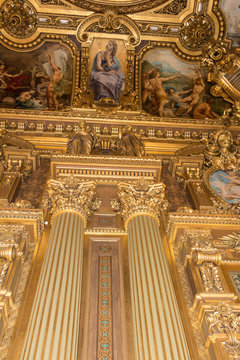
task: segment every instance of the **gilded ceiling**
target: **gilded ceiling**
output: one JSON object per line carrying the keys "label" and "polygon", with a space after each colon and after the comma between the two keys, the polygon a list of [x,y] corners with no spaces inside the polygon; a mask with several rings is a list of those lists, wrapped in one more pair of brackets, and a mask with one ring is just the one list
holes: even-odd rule
{"label": "gilded ceiling", "polygon": [[115,8],[118,13],[126,14],[135,13],[141,11],[145,11],[151,9],[168,2],[167,0],[131,0],[133,1],[125,0],[118,0],[120,1],[112,0],[107,0],[103,1],[99,0],[69,0],[65,3],[70,3],[75,5],[81,8],[87,9],[93,11],[103,12],[109,8]]}
{"label": "gilded ceiling", "polygon": [[239,70],[239,6],[235,0],[188,0],[121,1],[105,0],[72,1],[60,0],[8,0],[1,1],[0,44],[0,117],[7,119],[9,129],[14,130],[19,127],[17,118],[24,116],[24,129],[35,129],[32,120],[36,124],[36,115],[39,120],[44,119],[44,130],[48,125],[56,130],[56,125],[45,123],[50,119],[56,121],[56,115],[71,127],[77,116],[86,121],[86,113],[92,120],[100,117],[103,122],[114,118],[118,121],[155,123],[159,126],[166,122],[176,125],[192,123],[216,125],[225,122],[222,118],[227,110],[233,126],[238,126],[238,105],[234,104],[240,99]]}

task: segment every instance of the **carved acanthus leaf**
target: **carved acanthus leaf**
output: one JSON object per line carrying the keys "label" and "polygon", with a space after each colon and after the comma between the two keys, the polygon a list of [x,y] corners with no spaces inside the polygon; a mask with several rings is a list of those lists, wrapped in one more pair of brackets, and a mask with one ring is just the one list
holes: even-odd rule
{"label": "carved acanthus leaf", "polygon": [[226,235],[221,238],[220,239],[221,242],[229,248],[232,249],[237,250],[235,251],[240,251],[240,232],[233,232],[232,234]]}
{"label": "carved acanthus leaf", "polygon": [[37,24],[37,19],[36,12],[33,6],[28,1],[22,0],[10,0],[5,2],[3,8],[2,25],[8,33],[14,36],[21,38],[27,37],[31,35],[35,31]]}
{"label": "carved acanthus leaf", "polygon": [[222,333],[228,335],[228,341],[223,343],[225,349],[230,355],[234,354],[240,354],[240,343],[235,336],[240,333],[240,316],[239,312],[234,312],[230,304],[222,302],[216,306],[213,306],[212,309],[213,310],[211,314],[206,317],[206,322],[209,327],[211,334],[217,334]]}
{"label": "carved acanthus leaf", "polygon": [[93,181],[80,181],[72,176],[66,178],[62,180],[58,180],[50,179],[48,182],[48,187],[47,191],[48,195],[48,206],[50,206],[50,211],[52,215],[57,215],[55,214],[61,211],[76,211],[84,218],[85,222],[92,211],[97,209],[100,204],[100,200],[95,198],[95,193],[96,183]]}
{"label": "carved acanthus leaf", "polygon": [[188,48],[192,50],[200,50],[205,43],[212,37],[214,31],[212,23],[209,17],[205,15],[201,14],[196,14],[186,21],[182,27],[181,32],[181,39],[183,44]]}
{"label": "carved acanthus leaf", "polygon": [[121,183],[118,185],[119,191],[118,195],[120,199],[121,205],[121,212],[125,222],[130,217],[135,214],[148,213],[153,215],[158,220],[160,213],[160,209],[166,209],[169,203],[165,199],[165,185],[162,183],[150,185],[145,179],[140,179],[139,181],[133,184],[131,183]]}

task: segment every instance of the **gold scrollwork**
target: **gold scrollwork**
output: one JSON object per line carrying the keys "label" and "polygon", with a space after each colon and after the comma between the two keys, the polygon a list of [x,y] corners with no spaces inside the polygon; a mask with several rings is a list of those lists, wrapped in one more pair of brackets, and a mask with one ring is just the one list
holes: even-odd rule
{"label": "gold scrollwork", "polygon": [[128,34],[128,39],[127,41],[129,45],[135,46],[139,44],[141,39],[141,34],[136,24],[128,17],[123,15],[119,15],[115,13],[115,12],[111,10],[107,10],[104,14],[93,14],[88,17],[82,21],[79,25],[77,32],[77,36],[78,40],[82,43],[88,41],[89,37],[89,33],[97,31],[98,32],[109,32],[107,33],[117,32],[120,34]]}
{"label": "gold scrollwork", "polygon": [[[114,8],[117,13],[122,14],[128,14],[138,12],[142,12],[147,10],[152,9],[167,2],[167,0],[146,0],[142,1],[136,0],[132,0],[130,4],[128,1],[125,5],[123,1],[118,2],[114,2]],[[73,4],[82,8],[90,10],[90,11],[101,12],[105,9],[111,10],[113,8],[112,4],[108,1],[92,0],[68,0],[69,3]]]}

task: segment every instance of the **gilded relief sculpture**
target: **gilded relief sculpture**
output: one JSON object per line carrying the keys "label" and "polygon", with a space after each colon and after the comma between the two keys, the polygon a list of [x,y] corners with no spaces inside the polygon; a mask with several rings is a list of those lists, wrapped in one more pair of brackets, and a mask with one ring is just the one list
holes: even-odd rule
{"label": "gilded relief sculpture", "polygon": [[223,170],[230,171],[235,171],[239,170],[240,162],[239,145],[234,141],[232,133],[226,129],[224,130],[220,130],[210,135],[209,143],[208,143],[204,152],[205,158],[205,166],[210,166],[214,165],[214,166]]}
{"label": "gilded relief sculpture", "polygon": [[90,129],[87,125],[86,122],[82,121],[83,122],[79,122],[79,129],[75,132],[73,137],[69,140],[68,145],[68,153],[77,155],[78,154],[84,154],[89,155],[92,149],[93,141],[93,137],[91,133]]}
{"label": "gilded relief sculpture", "polygon": [[144,154],[144,145],[140,135],[138,133],[134,132],[131,126],[129,125],[128,125],[121,129],[120,142],[119,146],[121,155],[130,156],[135,156],[142,157]]}
{"label": "gilded relief sculpture", "polygon": [[216,97],[220,96],[230,103],[234,103],[235,101],[239,101],[240,95],[240,87],[238,82],[240,71],[240,63],[239,48],[230,49],[229,44],[222,41],[216,40],[211,40],[203,46],[202,53],[202,66],[208,68],[208,81],[216,83],[218,85],[213,85],[210,89],[211,94]]}

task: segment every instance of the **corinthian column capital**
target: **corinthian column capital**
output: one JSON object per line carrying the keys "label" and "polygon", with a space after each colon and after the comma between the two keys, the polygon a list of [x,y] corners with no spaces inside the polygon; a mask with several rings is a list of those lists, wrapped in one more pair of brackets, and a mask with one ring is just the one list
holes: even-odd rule
{"label": "corinthian column capital", "polygon": [[52,221],[59,213],[66,212],[75,212],[79,214],[83,219],[85,224],[89,215],[91,214],[92,210],[96,210],[100,204],[99,199],[96,199],[95,196],[96,183],[93,181],[79,181],[78,179],[74,179],[74,177],[68,177],[63,180],[58,180],[50,179],[48,182],[47,192],[48,194],[48,204],[52,217]]}
{"label": "corinthian column capital", "polygon": [[147,214],[153,216],[159,222],[160,209],[167,208],[168,203],[165,199],[165,186],[163,183],[153,184],[149,184],[145,179],[141,179],[134,183],[121,183],[118,185],[119,191],[118,195],[120,199],[121,204],[121,208],[122,216],[126,225],[131,218],[139,214]]}

